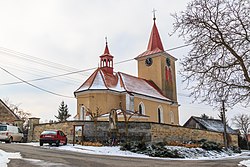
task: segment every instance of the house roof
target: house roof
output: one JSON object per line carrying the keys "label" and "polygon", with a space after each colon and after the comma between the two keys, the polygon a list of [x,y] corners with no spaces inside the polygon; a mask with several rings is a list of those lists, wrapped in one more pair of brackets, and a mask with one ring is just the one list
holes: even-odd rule
{"label": "house roof", "polygon": [[4,106],[9,113],[18,120],[21,119],[7,106],[0,98],[0,105],[1,103],[3,107]]}
{"label": "house roof", "polygon": [[171,100],[164,96],[159,88],[151,81],[126,74],[121,72],[116,72],[118,73],[111,74],[107,72],[101,68],[97,68],[93,74],[74,92],[75,96],[78,93],[86,91],[95,90],[107,90],[119,92],[128,92],[126,93],[141,95],[158,99],[167,101],[171,101]]}
{"label": "house roof", "polygon": [[[220,132],[224,132],[224,126],[222,121],[218,119],[207,119],[199,117],[195,117],[193,116],[188,120],[193,119],[201,125],[206,129],[212,131]],[[230,134],[238,133],[231,128],[232,127],[227,126],[226,131],[227,129],[227,133],[232,133]],[[184,124],[185,127],[185,125],[188,121]]]}
{"label": "house roof", "polygon": [[157,27],[155,21],[156,19],[154,18],[153,28],[152,29],[150,37],[148,44],[147,50],[138,56],[137,55],[136,59],[138,58],[147,56],[153,54],[157,53],[164,52],[164,50],[161,40]]}

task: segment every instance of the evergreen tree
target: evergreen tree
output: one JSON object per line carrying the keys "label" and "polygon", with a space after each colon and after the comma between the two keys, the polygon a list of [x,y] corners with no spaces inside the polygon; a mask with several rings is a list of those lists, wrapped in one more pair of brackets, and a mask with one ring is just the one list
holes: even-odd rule
{"label": "evergreen tree", "polygon": [[69,111],[67,106],[68,105],[63,102],[65,101],[62,101],[59,107],[58,112],[58,116],[54,116],[58,119],[59,122],[67,121],[67,120],[71,115],[70,116]]}

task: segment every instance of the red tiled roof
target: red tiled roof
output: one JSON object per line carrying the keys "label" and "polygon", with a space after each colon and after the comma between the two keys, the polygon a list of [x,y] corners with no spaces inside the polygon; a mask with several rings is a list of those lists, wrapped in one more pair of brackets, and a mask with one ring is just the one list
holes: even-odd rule
{"label": "red tiled roof", "polygon": [[161,52],[165,51],[164,50],[161,40],[156,24],[154,19],[154,22],[150,37],[148,45],[147,50],[135,58],[137,58],[142,57],[153,54]]}
{"label": "red tiled roof", "polygon": [[118,72],[114,74],[111,74],[105,71],[100,68],[98,68],[84,83],[84,84],[79,87],[74,93],[74,94],[86,91],[93,90],[109,90],[119,92],[127,92],[154,98],[168,101],[172,101],[171,100],[164,96],[161,91],[155,84],[154,82],[126,74],[124,73]]}

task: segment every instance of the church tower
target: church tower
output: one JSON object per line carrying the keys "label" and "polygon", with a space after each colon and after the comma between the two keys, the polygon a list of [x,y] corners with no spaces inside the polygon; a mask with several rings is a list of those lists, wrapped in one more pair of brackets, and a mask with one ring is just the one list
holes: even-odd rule
{"label": "church tower", "polygon": [[148,80],[152,80],[158,87],[162,92],[164,96],[165,96],[171,100],[177,102],[176,83],[175,61],[177,60],[176,58],[165,52],[163,47],[159,33],[156,24],[156,19],[154,14],[153,22],[153,26],[149,40],[147,50],[135,58],[137,60],[138,64],[138,77],[143,78]]}
{"label": "church tower", "polygon": [[108,73],[113,74],[113,57],[110,53],[108,47],[107,38],[105,38],[106,40],[106,44],[105,49],[103,55],[100,56],[100,68],[104,70],[104,71]]}

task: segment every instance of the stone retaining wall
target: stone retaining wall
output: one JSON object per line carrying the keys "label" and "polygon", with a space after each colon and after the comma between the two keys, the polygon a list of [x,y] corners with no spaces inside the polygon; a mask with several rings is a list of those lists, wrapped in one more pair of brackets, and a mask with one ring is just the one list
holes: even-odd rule
{"label": "stone retaining wall", "polygon": [[[197,141],[202,140],[200,139],[205,139],[209,141],[213,141],[218,143],[223,144],[223,133],[221,133],[210,131],[203,130],[190,128],[178,126],[170,125],[164,125],[153,123],[151,123],[151,137],[152,141],[157,142],[162,142],[173,141],[184,142],[192,140]],[[238,146],[238,135],[236,134],[228,134],[229,141],[229,145],[234,146]]]}
{"label": "stone retaining wall", "polygon": [[[34,125],[34,129],[32,141],[38,141],[40,135],[42,131],[52,129],[57,129],[61,130],[67,135],[69,143],[73,141],[73,129],[74,125],[79,125],[79,127],[84,124],[84,139],[88,141],[94,141],[96,140],[104,143],[108,142],[111,138],[111,134],[109,130],[109,122],[102,121],[98,121],[95,128],[95,125],[93,121],[66,121],[68,122],[54,123],[50,123]],[[131,141],[135,141],[142,140],[149,141],[151,140],[150,135],[151,128],[149,123],[137,122],[131,122],[127,125],[129,130],[128,133],[128,140]],[[119,141],[125,141],[126,128],[126,124],[123,122],[118,122],[118,126],[119,132],[117,137]],[[81,131],[80,133],[77,134],[81,134]],[[95,131],[96,128],[96,133]]]}
{"label": "stone retaining wall", "polygon": [[[142,141],[149,142],[170,142],[174,141],[181,142],[187,142],[191,140],[197,141],[203,139],[210,141],[212,141],[223,144],[223,134],[221,133],[203,130],[189,128],[173,125],[152,123],[148,122],[130,122],[127,124],[128,128],[128,141]],[[84,140],[90,141],[94,141],[96,140],[106,144],[110,140],[112,135],[109,130],[109,123],[104,121],[98,121],[96,127],[93,121],[66,121],[68,122],[54,123],[50,123],[34,125],[33,128],[34,129],[33,133],[32,141],[38,141],[40,135],[43,130],[56,129],[60,129],[67,135],[69,143],[73,141],[73,125],[84,125]],[[123,122],[118,122],[118,130],[119,128],[117,139],[122,142],[126,140],[125,135],[126,137],[126,124]],[[238,146],[238,136],[230,134],[229,137],[230,141],[230,145]],[[95,129],[97,130],[95,134]]]}

